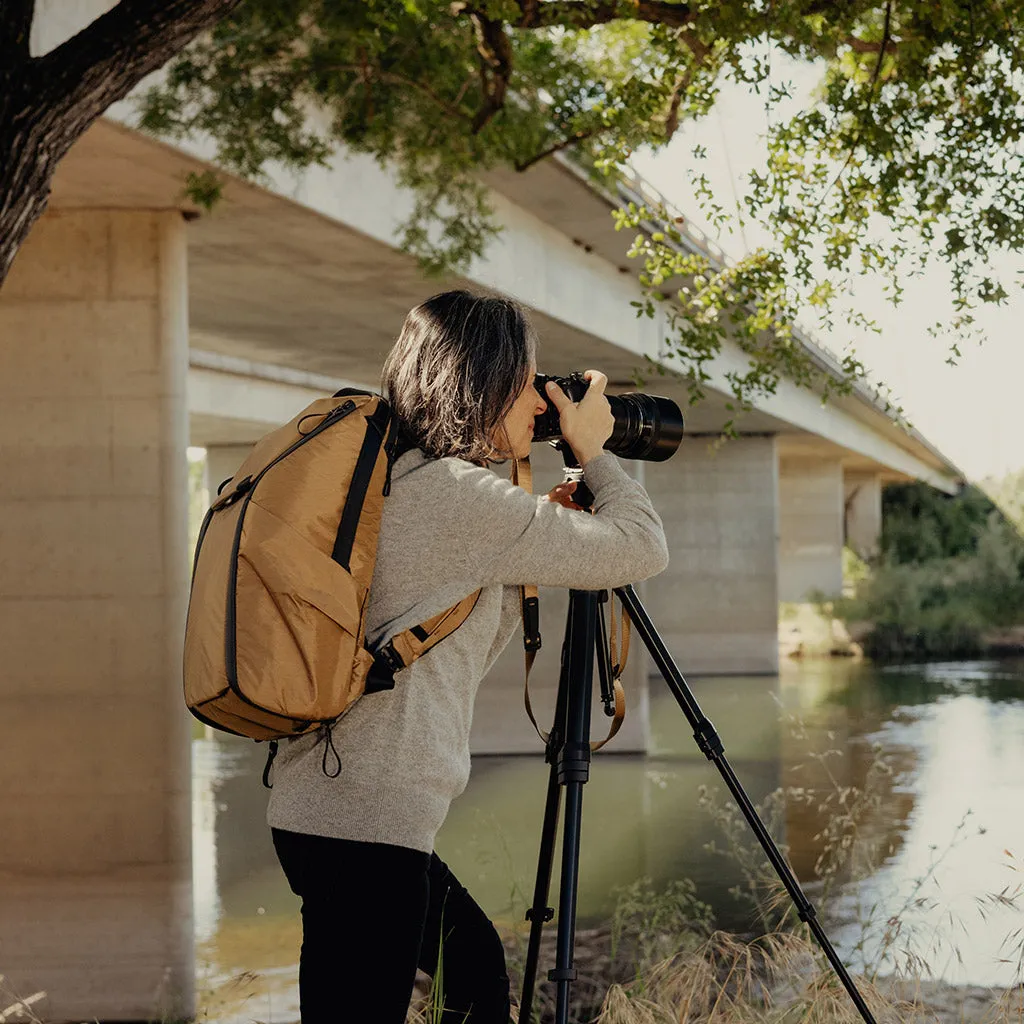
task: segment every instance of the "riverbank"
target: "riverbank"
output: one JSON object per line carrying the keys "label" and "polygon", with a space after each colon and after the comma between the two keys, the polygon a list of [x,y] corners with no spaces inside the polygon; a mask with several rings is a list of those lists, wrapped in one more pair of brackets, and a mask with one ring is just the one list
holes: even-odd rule
{"label": "riverbank", "polygon": [[[804,603],[781,603],[779,610],[778,631],[780,659],[822,658],[833,657],[864,658],[862,642],[874,627],[870,622],[844,622],[840,619],[826,614],[818,604],[808,602]],[[1024,624],[986,630],[981,633],[979,658],[1024,657]]]}

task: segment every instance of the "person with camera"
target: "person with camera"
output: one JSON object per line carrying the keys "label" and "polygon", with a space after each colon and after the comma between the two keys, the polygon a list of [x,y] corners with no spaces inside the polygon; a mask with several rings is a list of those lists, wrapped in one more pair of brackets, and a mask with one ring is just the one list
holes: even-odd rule
{"label": "person with camera", "polygon": [[[292,890],[302,899],[303,938],[298,973],[303,1024],[402,1024],[406,1015],[418,967],[439,980],[446,1020],[484,1024],[507,1024],[510,1010],[509,982],[501,940],[491,922],[432,849],[451,802],[465,789],[470,769],[469,735],[477,687],[520,625],[520,586],[530,584],[579,589],[607,589],[647,579],[666,568],[667,548],[662,524],[644,490],[604,448],[615,424],[604,393],[608,379],[596,369],[585,372],[590,388],[576,404],[551,380],[543,396],[534,388],[536,339],[522,308],[510,300],[450,290],[412,309],[383,367],[383,390],[401,427],[403,439],[384,506],[367,618],[367,644],[372,648],[480,591],[471,614],[455,632],[395,676],[395,688],[364,696],[334,725],[331,736],[341,768],[335,777],[323,770],[325,739],[314,733],[283,742],[276,763],[268,813],[275,849]],[[593,498],[591,516],[573,504],[574,483],[558,485],[547,496],[532,496],[493,468],[530,455],[535,419],[550,403],[558,410],[563,438],[571,446]]]}

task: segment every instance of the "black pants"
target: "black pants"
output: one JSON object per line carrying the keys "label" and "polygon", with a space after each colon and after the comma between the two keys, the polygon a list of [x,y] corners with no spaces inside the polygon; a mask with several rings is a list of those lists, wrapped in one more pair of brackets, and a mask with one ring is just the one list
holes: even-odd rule
{"label": "black pants", "polygon": [[509,985],[502,943],[489,919],[438,857],[404,847],[320,837],[272,829],[275,849],[292,890],[302,899],[303,938],[299,969],[300,1003],[302,1024],[403,1024],[418,967],[433,977],[444,999],[443,1021],[471,1024],[507,1024],[509,1017]]}

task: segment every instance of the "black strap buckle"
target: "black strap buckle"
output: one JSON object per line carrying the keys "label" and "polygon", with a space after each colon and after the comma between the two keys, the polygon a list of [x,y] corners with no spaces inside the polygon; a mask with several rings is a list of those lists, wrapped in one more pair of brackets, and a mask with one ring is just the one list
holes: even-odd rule
{"label": "black strap buckle", "polygon": [[392,674],[400,670],[405,667],[404,662],[401,657],[394,648],[393,643],[390,641],[378,650],[375,655],[375,659],[383,664]]}
{"label": "black strap buckle", "polygon": [[374,653],[374,661],[366,679],[364,692],[368,694],[393,689],[395,684],[394,679],[395,673],[405,666],[390,641]]}
{"label": "black strap buckle", "polygon": [[524,637],[524,647],[527,652],[534,652],[540,649],[542,645],[539,623],[539,602],[537,597],[524,597],[522,601],[522,613]]}
{"label": "black strap buckle", "polygon": [[[550,907],[545,907],[540,917],[543,922],[550,922],[554,917],[554,908]],[[535,918],[534,909],[532,906],[526,910],[525,919],[532,922]]]}

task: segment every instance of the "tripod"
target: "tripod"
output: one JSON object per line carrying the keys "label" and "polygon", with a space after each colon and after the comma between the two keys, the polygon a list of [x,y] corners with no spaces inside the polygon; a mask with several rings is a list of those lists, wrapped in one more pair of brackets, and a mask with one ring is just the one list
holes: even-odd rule
{"label": "tripod", "polygon": [[[545,757],[550,769],[533,902],[525,917],[532,922],[522,989],[520,1024],[530,1024],[541,936],[544,924],[555,916],[548,904],[562,789],[565,796],[555,967],[547,975],[556,985],[556,1024],[568,1024],[570,989],[575,978],[574,949],[583,787],[589,777],[591,754],[589,738],[594,657],[596,653],[605,707],[611,692],[611,669],[603,608],[607,592],[572,591],[570,595],[563,645],[554,723],[546,744]],[[715,765],[796,907],[799,918],[807,924],[866,1024],[875,1024],[874,1018],[819,922],[817,915],[725,757],[724,746],[711,721],[704,715],[632,586],[614,589],[633,625],[688,721],[699,749]],[[581,484],[575,499],[581,506],[590,502],[580,496]]]}

